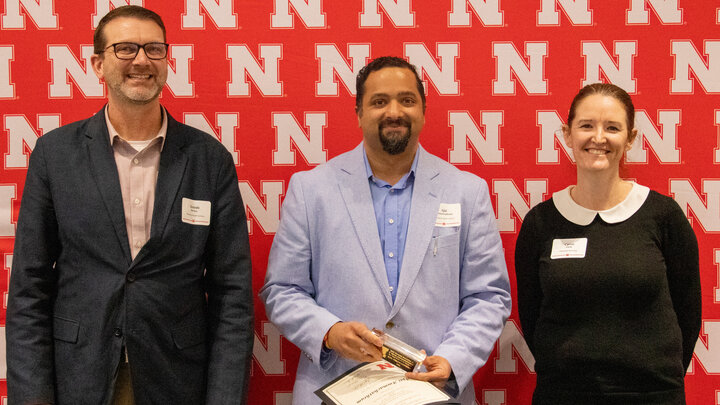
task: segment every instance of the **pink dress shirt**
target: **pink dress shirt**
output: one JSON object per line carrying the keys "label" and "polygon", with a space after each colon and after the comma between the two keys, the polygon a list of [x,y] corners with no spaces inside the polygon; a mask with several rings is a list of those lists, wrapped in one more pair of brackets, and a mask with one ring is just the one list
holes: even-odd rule
{"label": "pink dress shirt", "polygon": [[164,108],[162,125],[157,135],[144,148],[136,149],[117,132],[110,122],[106,107],[105,116],[118,173],[122,196],[127,232],[133,260],[150,237],[156,184],[159,167],[159,161],[167,130],[167,117]]}

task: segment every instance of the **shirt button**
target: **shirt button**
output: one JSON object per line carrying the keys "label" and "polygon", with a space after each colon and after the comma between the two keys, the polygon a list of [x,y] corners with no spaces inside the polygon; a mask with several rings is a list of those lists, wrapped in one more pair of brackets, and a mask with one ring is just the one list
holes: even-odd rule
{"label": "shirt button", "polygon": [[389,289],[391,293],[394,289],[391,285],[389,288]]}
{"label": "shirt button", "polygon": [[394,222],[394,219],[391,218],[387,221],[391,224],[394,224],[395,220]]}
{"label": "shirt button", "polygon": [[390,189],[389,191],[390,193],[394,193],[394,189]]}
{"label": "shirt button", "polygon": [[138,158],[134,158],[133,161],[133,163],[137,165],[138,163],[139,165],[140,161]]}
{"label": "shirt button", "polygon": [[123,334],[121,329],[119,328],[115,328],[114,331],[114,336],[118,337],[122,337]]}
{"label": "shirt button", "polygon": [[395,257],[394,256],[394,253],[392,252],[391,252],[387,255],[391,258]]}
{"label": "shirt button", "polygon": [[137,205],[139,205],[141,201],[139,198],[135,198],[137,199],[134,199],[134,203]]}
{"label": "shirt button", "polygon": [[386,329],[392,329],[395,325],[392,321],[388,321],[385,326]]}

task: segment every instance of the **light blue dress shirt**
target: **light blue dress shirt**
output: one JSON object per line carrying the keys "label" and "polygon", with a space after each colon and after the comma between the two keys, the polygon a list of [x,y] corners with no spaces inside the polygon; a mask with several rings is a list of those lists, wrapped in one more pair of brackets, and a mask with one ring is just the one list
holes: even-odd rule
{"label": "light blue dress shirt", "polygon": [[374,176],[365,152],[364,157],[377,224],[383,257],[391,295],[394,303],[398,287],[399,275],[402,263],[409,221],[413,187],[418,158],[418,154],[416,153],[410,171],[403,176],[394,186]]}

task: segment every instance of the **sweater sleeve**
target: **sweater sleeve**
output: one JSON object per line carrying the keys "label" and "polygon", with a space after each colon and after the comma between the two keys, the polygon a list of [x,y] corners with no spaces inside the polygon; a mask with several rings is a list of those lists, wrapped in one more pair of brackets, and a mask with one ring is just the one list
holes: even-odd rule
{"label": "sweater sleeve", "polygon": [[533,208],[525,217],[516,242],[515,251],[515,267],[517,287],[517,301],[519,317],[524,337],[531,351],[534,351],[534,333],[537,319],[539,315],[541,303],[543,296],[538,275],[540,248],[540,242],[536,230],[536,216],[537,210]]}
{"label": "sweater sleeve", "polygon": [[701,296],[698,245],[696,237],[686,217],[676,202],[670,201],[671,205],[665,215],[662,250],[666,266],[668,284],[674,310],[682,333],[683,345],[683,365],[686,370],[691,362],[695,344],[698,338],[701,324]]}

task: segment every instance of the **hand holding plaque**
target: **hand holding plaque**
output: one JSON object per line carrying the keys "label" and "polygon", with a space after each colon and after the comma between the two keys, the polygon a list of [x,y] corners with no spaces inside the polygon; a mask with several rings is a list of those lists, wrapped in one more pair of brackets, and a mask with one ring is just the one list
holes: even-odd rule
{"label": "hand holding plaque", "polygon": [[383,358],[397,367],[408,372],[418,372],[426,357],[425,352],[417,349],[406,343],[380,330],[373,328],[372,333],[377,336],[383,341],[383,345],[381,349]]}
{"label": "hand holding plaque", "polygon": [[[383,345],[381,349],[383,358],[397,367],[408,372],[407,377],[413,379],[432,383],[439,387],[444,387],[451,374],[451,367],[448,361],[444,358],[440,356],[427,356],[425,350],[419,350],[404,342],[392,336],[377,329],[372,329],[372,333],[377,336],[383,341]],[[424,365],[427,372],[420,372],[420,369]]]}
{"label": "hand holding plaque", "polygon": [[381,353],[380,348],[383,342],[367,328],[364,324],[359,322],[350,321],[348,322],[339,322],[333,325],[328,331],[325,346],[326,347],[336,352],[339,356],[361,362],[377,361],[381,359]]}

